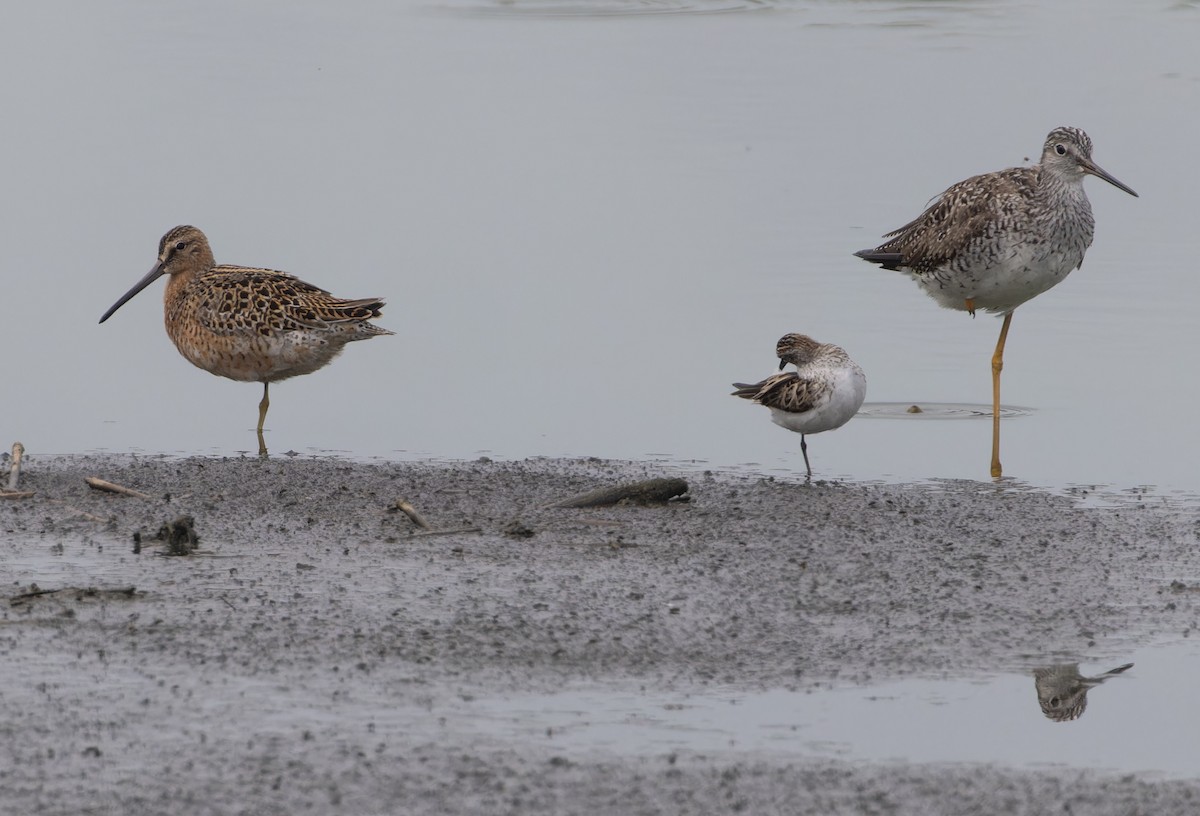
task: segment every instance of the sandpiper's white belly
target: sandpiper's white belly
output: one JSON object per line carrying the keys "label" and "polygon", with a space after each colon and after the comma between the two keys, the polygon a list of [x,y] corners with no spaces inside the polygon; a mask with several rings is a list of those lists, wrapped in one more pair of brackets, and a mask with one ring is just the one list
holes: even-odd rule
{"label": "sandpiper's white belly", "polygon": [[789,430],[805,434],[813,434],[841,427],[855,415],[864,401],[866,392],[866,378],[861,368],[855,364],[828,369],[822,378],[824,387],[824,398],[811,410],[798,413],[771,408],[771,418],[774,423]]}

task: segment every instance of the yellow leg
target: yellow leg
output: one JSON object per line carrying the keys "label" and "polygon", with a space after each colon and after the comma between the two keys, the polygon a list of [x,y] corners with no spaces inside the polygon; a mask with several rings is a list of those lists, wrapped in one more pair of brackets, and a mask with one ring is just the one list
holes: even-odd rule
{"label": "yellow leg", "polygon": [[975,317],[975,307],[973,298],[965,298],[965,306],[970,316]]}
{"label": "yellow leg", "polygon": [[1000,478],[1003,473],[999,456],[1000,444],[1000,381],[1003,364],[1003,353],[1013,313],[1009,312],[1004,318],[1002,327],[992,360],[993,398],[993,435],[992,454],[990,471],[993,478]]}
{"label": "yellow leg", "polygon": [[267,453],[263,431],[266,416],[269,406],[269,383],[264,383],[264,394],[259,406],[259,419],[257,427],[257,434],[259,446],[259,455],[265,457]]}

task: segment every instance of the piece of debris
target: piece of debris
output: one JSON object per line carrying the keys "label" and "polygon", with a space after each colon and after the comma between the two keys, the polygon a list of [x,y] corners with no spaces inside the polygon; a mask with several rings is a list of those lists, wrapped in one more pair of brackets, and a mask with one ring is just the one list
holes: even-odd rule
{"label": "piece of debris", "polygon": [[688,483],[683,478],[656,478],[612,487],[593,490],[549,505],[550,508],[578,508],[608,506],[620,503],[632,503],[641,504],[664,503],[677,496],[683,497],[689,489]]}
{"label": "piece of debris", "polygon": [[46,596],[68,593],[74,593],[73,600],[79,601],[99,599],[103,600],[111,598],[118,599],[134,599],[137,594],[136,587],[132,586],[109,589],[102,589],[94,587],[66,587],[44,590],[39,588],[36,584],[32,584],[29,591],[10,597],[10,604],[15,606],[29,603],[35,599]]}
{"label": "piece of debris", "polygon": [[398,499],[395,504],[395,507],[406,515],[419,527],[424,530],[429,530],[433,528],[424,517],[415,509],[411,503],[406,500]]}
{"label": "piece of debris", "polygon": [[165,555],[176,556],[184,556],[192,554],[198,547],[199,537],[194,528],[194,518],[190,516],[182,516],[172,522],[164,523],[160,528],[155,538],[164,542],[166,546]]}
{"label": "piece of debris", "polygon": [[907,413],[913,414],[924,413],[923,409],[919,406],[915,404],[906,409]]}
{"label": "piece of debris", "polygon": [[472,526],[463,526],[463,527],[421,530],[414,533],[414,537],[423,536],[433,536],[468,533],[482,533],[481,528]]}
{"label": "piece of debris", "polygon": [[433,536],[460,533],[479,533],[482,529],[472,526],[452,528],[434,528],[413,506],[410,502],[399,498],[395,503],[394,507],[407,515],[420,529],[413,536]]}
{"label": "piece of debris", "polygon": [[95,477],[87,477],[85,480],[89,486],[94,489],[139,498],[148,499],[150,496],[139,491],[129,488]]}
{"label": "piece of debris", "polygon": [[18,441],[13,444],[11,454],[11,462],[8,482],[6,488],[10,492],[17,492],[19,482],[23,456],[25,451],[23,444]]}
{"label": "piece of debris", "polygon": [[502,531],[505,536],[513,538],[530,538],[536,535],[536,530],[529,527],[519,520],[514,520],[504,527]]}

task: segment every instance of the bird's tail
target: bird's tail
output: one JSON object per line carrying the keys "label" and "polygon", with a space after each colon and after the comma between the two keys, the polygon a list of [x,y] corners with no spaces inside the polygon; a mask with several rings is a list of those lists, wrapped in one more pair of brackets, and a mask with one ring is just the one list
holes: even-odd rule
{"label": "bird's tail", "polygon": [[899,270],[900,266],[903,262],[903,254],[896,252],[886,252],[876,248],[874,249],[865,249],[855,252],[854,255],[870,262],[879,264],[882,268],[895,271]]}
{"label": "bird's tail", "polygon": [[738,383],[732,383],[733,387],[736,389],[731,395],[752,400],[757,398],[761,390],[763,384],[761,382],[756,384]]}

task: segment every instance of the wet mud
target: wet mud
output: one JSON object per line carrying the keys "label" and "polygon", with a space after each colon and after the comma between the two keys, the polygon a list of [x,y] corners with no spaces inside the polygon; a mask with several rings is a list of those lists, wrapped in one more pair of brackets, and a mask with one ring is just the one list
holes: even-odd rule
{"label": "wet mud", "polygon": [[[922,486],[804,483],[596,459],[362,464],[337,459],[30,457],[20,483],[32,498],[0,502],[0,691],[0,811],[16,813],[551,813],[574,814],[733,813],[1189,812],[1200,804],[1200,784],[1078,770],[862,763],[748,752],[563,752],[552,738],[525,740],[462,725],[446,714],[470,699],[583,686],[652,690],[818,688],[915,676],[962,676],[1045,663],[1120,658],[1132,643],[1192,632],[1198,621],[1200,562],[1195,513],[1133,503],[1114,509],[1088,509],[1067,498],[975,482]],[[589,508],[550,507],[589,490],[663,476],[688,480],[688,501]],[[143,492],[148,499],[98,492],[84,482],[91,475]],[[407,502],[428,524],[423,528],[396,503]]]}

